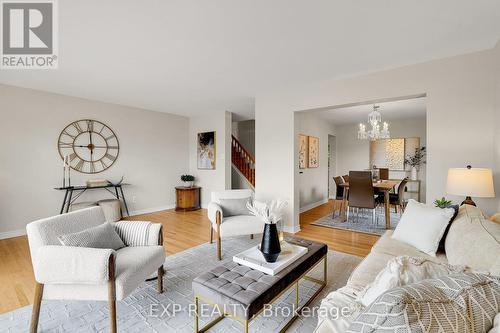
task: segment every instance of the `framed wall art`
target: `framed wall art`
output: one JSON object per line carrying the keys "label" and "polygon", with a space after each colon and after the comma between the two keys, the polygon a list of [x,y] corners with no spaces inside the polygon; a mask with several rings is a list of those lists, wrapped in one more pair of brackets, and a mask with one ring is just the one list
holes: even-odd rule
{"label": "framed wall art", "polygon": [[216,170],[216,131],[199,133],[198,132],[197,139],[197,163],[198,169],[207,170]]}
{"label": "framed wall art", "polygon": [[319,137],[309,136],[308,139],[308,167],[311,168],[315,168],[319,167]]}
{"label": "framed wall art", "polygon": [[299,157],[298,155],[299,161],[299,169],[304,169],[307,167],[308,161],[308,136],[301,134],[299,134]]}

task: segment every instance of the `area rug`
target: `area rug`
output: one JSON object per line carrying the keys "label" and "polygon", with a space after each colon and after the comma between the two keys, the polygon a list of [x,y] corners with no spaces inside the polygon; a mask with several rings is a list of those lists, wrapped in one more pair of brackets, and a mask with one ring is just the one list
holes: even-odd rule
{"label": "area rug", "polygon": [[[343,222],[337,212],[334,219],[331,214],[327,215],[312,223],[314,225],[326,227],[353,231],[377,235],[381,235],[386,232],[385,223],[385,216],[383,210],[377,209],[376,215],[377,217],[375,224],[372,220],[371,211],[367,211],[363,214],[360,212],[358,217],[351,213],[349,220]],[[391,209],[391,229],[395,229],[401,217],[400,212],[396,213]]]}
{"label": "area rug", "polygon": [[[165,292],[161,294],[156,293],[156,281],[145,282],[132,294],[124,300],[117,303],[117,323],[119,332],[194,332],[194,320],[192,315],[193,299],[191,284],[194,277],[222,263],[232,261],[232,256],[258,243],[258,237],[253,240],[245,237],[223,240],[223,261],[216,260],[215,244],[204,244],[168,257],[165,263],[166,273],[164,279]],[[109,332],[109,324],[107,302],[74,301],[70,302],[56,301],[42,301],[39,332]],[[363,258],[329,250],[328,257],[328,284],[310,305],[313,313],[327,293],[337,289],[345,284],[350,274]],[[265,318],[261,315],[250,323],[249,332],[276,332],[287,323],[287,308],[291,309],[295,296],[294,287],[275,302],[273,315]],[[0,332],[28,332],[31,306],[27,306],[0,316]],[[317,324],[316,314],[305,317],[299,317],[287,332],[312,332]],[[209,332],[242,332],[243,327],[239,322],[227,317],[209,330]],[[302,305],[318,289],[314,283],[305,280],[300,282],[299,299]],[[309,275],[322,279],[322,264]],[[210,321],[210,317],[201,320],[201,325]]]}

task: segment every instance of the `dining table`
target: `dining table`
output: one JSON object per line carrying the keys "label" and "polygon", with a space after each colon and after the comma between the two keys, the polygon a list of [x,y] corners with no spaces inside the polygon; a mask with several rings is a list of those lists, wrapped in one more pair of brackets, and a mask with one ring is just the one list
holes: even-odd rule
{"label": "dining table", "polygon": [[[385,222],[386,229],[391,229],[390,210],[390,205],[389,194],[392,189],[403,180],[390,179],[392,180],[379,180],[373,181],[373,185],[374,189],[378,189],[378,191],[383,193],[384,197]],[[344,182],[339,185],[344,188],[343,195],[341,210],[341,221],[344,222],[348,219],[346,214],[348,197],[349,189],[349,182]]]}

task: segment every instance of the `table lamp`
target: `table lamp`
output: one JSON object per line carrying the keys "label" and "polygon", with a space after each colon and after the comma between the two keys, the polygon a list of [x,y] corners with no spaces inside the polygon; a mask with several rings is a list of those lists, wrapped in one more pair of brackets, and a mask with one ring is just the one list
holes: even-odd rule
{"label": "table lamp", "polygon": [[471,197],[490,198],[495,196],[492,172],[492,169],[478,168],[473,168],[469,165],[465,168],[450,168],[448,172],[447,183],[447,193],[454,195],[459,195],[466,196],[466,199],[460,205],[467,204],[477,206],[471,198]]}

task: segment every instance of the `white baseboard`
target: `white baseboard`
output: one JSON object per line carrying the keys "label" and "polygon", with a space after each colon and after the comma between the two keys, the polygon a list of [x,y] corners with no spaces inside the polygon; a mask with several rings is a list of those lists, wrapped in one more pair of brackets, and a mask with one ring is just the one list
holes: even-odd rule
{"label": "white baseboard", "polygon": [[175,208],[175,204],[168,204],[170,205],[166,205],[157,207],[149,208],[141,210],[130,211],[130,216],[138,215],[147,214],[164,210],[174,209]]}
{"label": "white baseboard", "polygon": [[0,233],[0,239],[4,239],[17,237],[26,235],[26,230],[24,229],[18,229],[20,230],[15,230],[11,231],[3,232]]}
{"label": "white baseboard", "polygon": [[310,210],[323,204],[327,203],[329,199],[327,198],[326,198],[319,201],[312,203],[300,208],[299,212],[302,213],[306,211]]}

